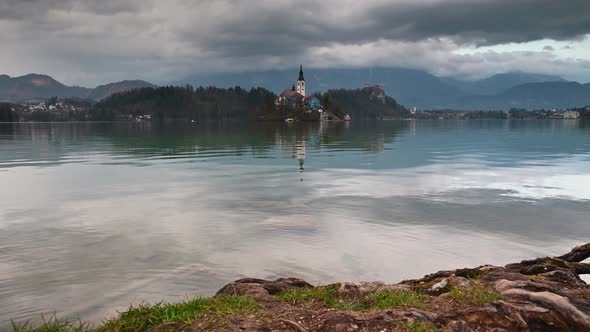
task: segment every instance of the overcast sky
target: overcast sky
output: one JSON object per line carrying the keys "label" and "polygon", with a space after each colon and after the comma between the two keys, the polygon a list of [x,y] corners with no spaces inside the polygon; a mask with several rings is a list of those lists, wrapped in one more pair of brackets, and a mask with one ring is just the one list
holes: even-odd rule
{"label": "overcast sky", "polygon": [[308,68],[382,66],[390,66],[423,69],[437,75],[478,78],[496,73],[516,70],[560,75],[566,78],[583,82],[590,82],[590,0],[267,0],[0,0],[0,72],[13,76],[34,72],[48,74],[65,83],[89,86],[125,79],[143,79],[158,83],[182,79],[193,73],[238,71],[296,67],[301,62]]}

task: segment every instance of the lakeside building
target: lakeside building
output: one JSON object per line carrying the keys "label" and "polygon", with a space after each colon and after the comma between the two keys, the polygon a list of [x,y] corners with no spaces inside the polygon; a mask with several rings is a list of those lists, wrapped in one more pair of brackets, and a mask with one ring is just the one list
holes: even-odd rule
{"label": "lakeside building", "polygon": [[317,97],[313,96],[309,96],[305,98],[305,105],[308,109],[313,110],[321,109],[322,107],[320,100]]}
{"label": "lakeside building", "polygon": [[[300,65],[299,74],[296,83],[289,89],[284,89],[274,102],[277,110],[283,109],[283,107],[288,107],[292,111],[306,113],[305,114],[294,115],[296,117],[284,119],[290,122],[295,120],[299,115],[303,115],[308,118],[322,120],[342,120],[324,108],[319,97],[315,95],[306,96],[306,91],[307,89],[302,65]],[[377,97],[384,100],[384,93],[381,86]],[[346,121],[350,121],[351,117],[347,114],[345,118]]]}
{"label": "lakeside building", "polygon": [[562,115],[564,119],[578,119],[580,117],[580,113],[576,111],[564,111]]}
{"label": "lakeside building", "polygon": [[552,109],[554,110],[550,110],[551,115],[548,117],[551,119],[578,119],[580,116],[580,112],[571,110],[560,110]]}
{"label": "lakeside building", "polygon": [[286,89],[280,94],[275,102],[276,106],[284,105],[288,105],[293,107],[299,104],[302,105],[306,98],[306,85],[302,65],[300,65],[299,75],[297,80],[295,84],[290,89]]}
{"label": "lakeside building", "polygon": [[286,89],[280,94],[275,102],[275,105],[279,106],[280,105],[285,105],[294,106],[301,102],[305,97],[296,91],[294,87],[290,89]]}
{"label": "lakeside building", "polygon": [[306,111],[321,110],[322,106],[320,100],[315,96],[306,96],[306,84],[302,65],[300,65],[299,73],[298,78],[295,84],[289,89],[284,89],[275,101],[275,104],[277,107],[282,105],[287,106],[295,107],[299,105],[303,107]]}

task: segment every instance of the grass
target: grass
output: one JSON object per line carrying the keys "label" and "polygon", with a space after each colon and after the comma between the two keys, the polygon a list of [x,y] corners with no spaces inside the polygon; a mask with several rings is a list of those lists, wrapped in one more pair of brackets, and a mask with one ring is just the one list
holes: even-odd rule
{"label": "grass", "polygon": [[234,297],[206,298],[199,298],[179,303],[170,304],[161,302],[154,305],[144,304],[130,307],[127,311],[119,313],[117,318],[107,321],[100,327],[96,329],[77,321],[60,320],[54,316],[48,320],[44,320],[43,324],[38,327],[34,327],[29,323],[19,324],[13,323],[13,332],[121,332],[145,331],[165,323],[176,323],[192,325],[196,318],[200,318],[206,315],[214,316],[237,314],[252,314],[257,312],[259,305],[255,300],[247,297],[233,296]]}
{"label": "grass", "polygon": [[402,328],[407,332],[435,332],[436,330],[435,326],[433,324],[425,322],[415,322],[413,323],[403,323]]}
{"label": "grass", "polygon": [[324,304],[330,307],[335,307],[339,300],[335,297],[336,291],[336,286],[321,286],[323,287],[307,288],[298,288],[282,292],[276,295],[276,300],[283,302],[296,303],[311,306],[315,304]]}
{"label": "grass", "polygon": [[482,285],[477,284],[472,286],[460,287],[452,287],[449,293],[451,298],[455,301],[463,304],[470,305],[474,305],[478,306],[485,303],[504,299],[501,295],[497,293],[490,288]]}
{"label": "grass", "polygon": [[394,291],[384,290],[382,291],[368,294],[365,299],[369,301],[370,309],[382,309],[403,307],[404,308],[416,308],[421,309],[425,307],[429,296],[413,291]]}
{"label": "grass", "polygon": [[393,291],[385,290],[370,293],[359,299],[342,297],[338,296],[336,286],[326,286],[322,287],[295,289],[281,293],[276,296],[278,301],[302,304],[307,306],[324,305],[330,308],[345,310],[353,310],[357,311],[393,308],[424,308],[428,299],[427,295],[422,294],[412,291]]}
{"label": "grass", "polygon": [[[235,296],[215,298],[196,298],[184,302],[171,304],[162,302],[151,305],[144,304],[137,306],[131,306],[127,311],[119,313],[117,318],[107,321],[100,327],[96,329],[79,321],[62,320],[53,316],[48,319],[43,318],[43,324],[37,327],[29,323],[19,324],[13,323],[13,332],[125,332],[146,331],[154,327],[167,323],[176,323],[185,325],[189,327],[199,318],[210,316],[214,319],[223,315],[246,315],[258,313],[260,306],[255,300],[247,297]],[[279,301],[314,307],[318,305],[341,310],[351,310],[358,311],[397,308],[413,308],[424,309],[427,305],[429,296],[415,291],[397,291],[383,290],[376,292],[372,292],[362,297],[340,296],[336,285],[311,288],[299,288],[280,293],[275,297]],[[502,300],[502,296],[485,286],[476,284],[471,286],[459,287],[452,287],[449,293],[452,300],[461,304],[478,306],[487,302]],[[418,322],[404,324],[403,328],[409,332],[429,332],[435,330],[431,324]]]}
{"label": "grass", "polygon": [[196,298],[190,301],[172,304],[158,303],[152,306],[146,305],[142,305],[135,307],[131,307],[128,311],[121,313],[118,318],[106,322],[97,332],[115,331],[119,332],[136,331],[143,331],[156,326],[166,323],[179,323],[190,325],[194,322],[195,318],[199,318],[209,314],[212,315],[239,314],[251,314],[256,312],[260,305],[251,298],[238,296],[206,299],[208,298]]}

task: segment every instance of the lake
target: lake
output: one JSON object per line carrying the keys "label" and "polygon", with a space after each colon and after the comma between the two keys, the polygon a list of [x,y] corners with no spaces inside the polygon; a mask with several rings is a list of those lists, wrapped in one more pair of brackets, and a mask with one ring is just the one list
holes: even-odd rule
{"label": "lake", "polygon": [[541,121],[390,121],[359,123],[261,124],[224,123],[165,126],[147,123],[52,123],[0,124],[0,328],[14,320],[38,319],[41,313],[81,318],[97,322],[132,303],[180,300],[197,295],[210,295],[229,281],[248,276],[262,278],[299,277],[317,285],[338,281],[379,280],[392,283],[444,269],[508,263],[539,256],[560,254],[590,239],[590,123],[577,120]]}

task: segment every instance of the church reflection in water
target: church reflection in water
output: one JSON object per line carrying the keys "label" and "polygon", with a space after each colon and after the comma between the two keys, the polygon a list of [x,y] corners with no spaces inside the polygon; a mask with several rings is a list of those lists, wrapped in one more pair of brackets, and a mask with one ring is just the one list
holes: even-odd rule
{"label": "church reflection in water", "polygon": [[361,155],[363,159],[371,160],[375,158],[377,154],[382,154],[386,146],[392,144],[400,132],[407,132],[411,125],[409,121],[399,122],[378,123],[372,122],[363,123],[337,122],[297,123],[291,123],[271,127],[266,133],[271,140],[274,147],[278,149],[283,159],[289,159],[294,161],[293,166],[298,165],[298,170],[302,175],[306,170],[310,171],[314,156],[325,161],[325,157],[333,157],[350,150],[353,155]]}
{"label": "church reflection in water", "polygon": [[305,141],[298,141],[295,146],[296,148],[296,156],[299,162],[299,172],[302,173],[304,172],[305,152],[305,149],[306,145]]}

